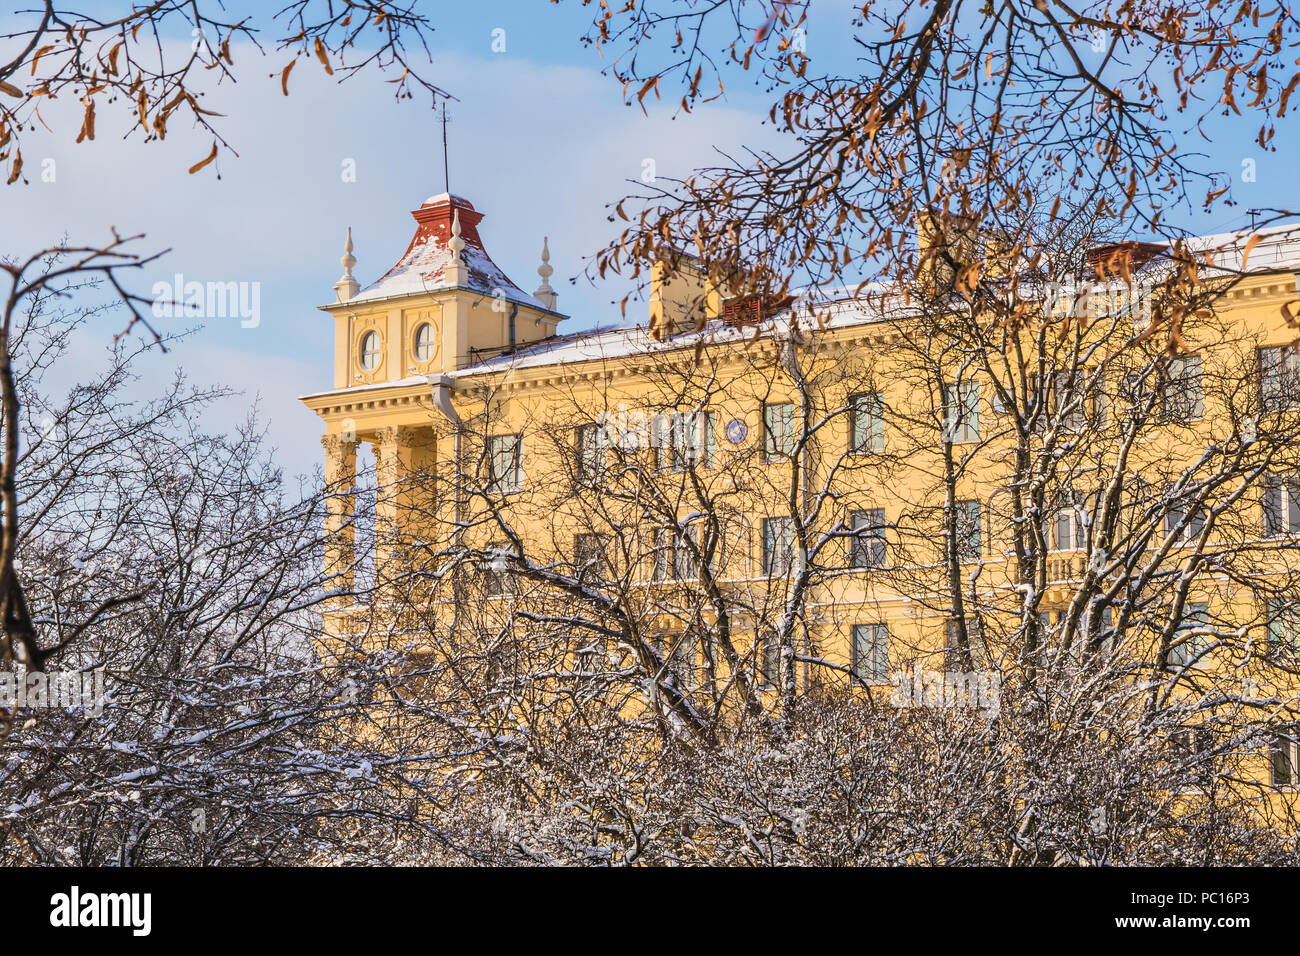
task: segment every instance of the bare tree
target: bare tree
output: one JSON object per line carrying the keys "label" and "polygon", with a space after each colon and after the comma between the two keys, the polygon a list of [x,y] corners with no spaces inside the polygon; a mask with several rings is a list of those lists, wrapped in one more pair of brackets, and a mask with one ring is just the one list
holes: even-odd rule
{"label": "bare tree", "polygon": [[[201,105],[211,83],[238,79],[231,45],[243,42],[264,54],[263,14],[235,18],[219,3],[174,0],[124,7],[115,15],[98,12],[79,12],[50,0],[20,13],[11,31],[0,36],[9,50],[0,65],[0,127],[0,161],[7,162],[10,185],[22,179],[21,137],[25,128],[33,128],[42,102],[66,94],[80,99],[85,111],[75,142],[96,138],[97,105],[117,106],[128,136],[137,132],[148,141],[163,141],[170,123],[183,116],[214,139],[210,153],[189,169],[193,174],[216,160],[221,148],[235,152],[218,127],[222,115]],[[418,88],[435,97],[446,94],[421,74],[407,47],[417,45],[428,59],[426,37],[433,25],[413,7],[376,0],[338,4],[308,0],[293,0],[265,19],[275,28],[273,46],[281,58],[280,83],[284,96],[289,96],[291,72],[300,59],[316,60],[328,75],[338,72],[340,81],[368,68],[401,72],[393,81],[396,96],[410,98]]]}
{"label": "bare tree", "polygon": [[420,742],[377,733],[399,701],[394,655],[340,635],[322,642],[321,607],[359,597],[324,587],[322,530],[328,495],[318,481],[287,482],[272,460],[255,419],[229,436],[205,431],[210,406],[225,390],[196,390],[179,378],[155,397],[130,398],[128,391],[158,344],[126,338],[106,351],[104,369],[57,397],[42,382],[65,358],[76,330],[103,317],[38,296],[36,309],[15,319],[13,344],[25,435],[15,564],[33,621],[44,633],[40,662],[52,674],[102,674],[102,697],[28,710],[6,700],[0,716],[0,862],[50,865],[263,864],[270,862],[369,862],[413,858],[450,837],[435,832],[417,807],[441,800]]}

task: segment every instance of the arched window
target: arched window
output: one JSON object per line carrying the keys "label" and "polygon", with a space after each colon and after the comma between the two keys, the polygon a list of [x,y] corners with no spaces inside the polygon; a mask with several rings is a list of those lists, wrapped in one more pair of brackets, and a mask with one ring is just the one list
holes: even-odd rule
{"label": "arched window", "polygon": [[417,360],[423,362],[429,360],[433,354],[433,329],[430,323],[423,323],[416,330],[414,342],[414,353]]}
{"label": "arched window", "polygon": [[369,331],[362,337],[360,352],[360,363],[362,368],[367,371],[373,370],[378,366],[380,359],[379,335],[373,331]]}

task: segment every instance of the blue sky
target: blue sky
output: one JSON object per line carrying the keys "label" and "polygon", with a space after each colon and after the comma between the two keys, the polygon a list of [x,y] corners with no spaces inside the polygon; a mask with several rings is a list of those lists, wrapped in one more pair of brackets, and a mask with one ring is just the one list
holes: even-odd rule
{"label": "blue sky", "polygon": [[[31,184],[0,189],[1,254],[22,254],[67,234],[79,242],[105,239],[109,228],[147,235],[143,248],[172,250],[138,288],[180,272],[187,280],[260,282],[261,323],[244,329],[236,319],[212,320],[169,356],[152,359],[151,379],[162,380],[179,364],[199,383],[222,382],[243,390],[243,397],[215,411],[213,428],[229,427],[258,395],[282,463],[290,473],[312,469],[319,458],[320,422],[297,402],[297,395],[330,387],[332,341],[329,317],[314,307],[332,299],[346,227],[353,227],[358,280],[368,285],[404,251],[414,227],[409,211],[443,188],[441,140],[426,98],[397,102],[381,76],[373,73],[338,84],[307,59],[295,66],[288,99],[281,95],[277,75],[286,58],[234,47],[240,83],[210,90],[207,107],[229,115],[222,128],[240,157],[222,156],[218,180],[209,168],[192,177],[185,170],[209,151],[210,139],[176,126],[161,145],[121,139],[127,118],[103,108],[94,143],[72,144],[81,113],[76,102],[49,103],[43,114],[57,134],[27,133],[23,150]],[[451,108],[451,190],[470,199],[486,217],[480,230],[493,259],[526,291],[534,290],[542,235],[549,235],[560,309],[572,316],[561,331],[620,321],[616,303],[628,289],[621,282],[570,284],[588,257],[616,232],[605,207],[628,192],[649,157],[660,175],[677,177],[714,160],[714,148],[775,145],[774,133],[762,124],[768,101],[747,79],[732,84],[726,99],[679,118],[668,107],[652,108],[649,116],[623,104],[620,84],[600,74],[601,60],[577,41],[590,14],[576,3],[496,2],[436,5],[430,76],[461,100]],[[1247,157],[1256,159],[1257,181],[1235,185],[1240,207],[1300,205],[1294,168],[1296,137],[1283,126],[1279,153],[1260,152],[1242,126],[1205,145],[1211,162],[1236,172]],[[808,31],[809,56],[848,64],[847,3],[820,3]],[[1204,233],[1248,223],[1241,211],[1221,210],[1209,217],[1188,216],[1188,226]],[[83,336],[84,365],[96,361],[114,328]],[[491,49],[495,29],[505,30],[505,53]],[[44,161],[53,160],[54,182],[39,178]],[[629,321],[644,321],[644,304],[630,306]],[[355,163],[356,182],[343,181],[347,163]],[[175,329],[193,322],[168,319]]]}

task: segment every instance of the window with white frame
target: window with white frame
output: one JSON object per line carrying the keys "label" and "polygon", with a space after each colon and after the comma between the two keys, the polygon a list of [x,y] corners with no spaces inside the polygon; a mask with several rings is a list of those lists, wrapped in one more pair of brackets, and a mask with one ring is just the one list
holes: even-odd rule
{"label": "window with white frame", "polygon": [[762,528],[763,540],[762,567],[763,573],[770,577],[788,574],[793,569],[796,547],[796,540],[794,520],[789,516],[764,518]]}
{"label": "window with white frame", "polygon": [[656,467],[662,470],[683,470],[694,466],[709,467],[714,451],[713,416],[709,412],[698,411],[694,412],[667,412],[658,414],[652,419],[653,440],[655,448]]}
{"label": "window with white frame", "polygon": [[603,577],[607,569],[607,558],[604,540],[600,534],[586,533],[574,536],[574,568],[579,577],[589,576]]}
{"label": "window with white frame", "polygon": [[1174,422],[1186,422],[1202,418],[1204,399],[1201,356],[1192,355],[1170,358],[1166,368],[1167,376],[1163,393],[1163,409],[1166,420]]}
{"label": "window with white frame", "polygon": [[1129,417],[1134,419],[1143,417],[1151,412],[1154,401],[1158,394],[1153,387],[1154,373],[1150,368],[1145,370],[1133,370],[1124,374],[1120,382],[1119,397]]}
{"label": "window with white frame", "polygon": [[1078,370],[1072,374],[1068,372],[1057,373],[1054,377],[1053,388],[1053,408],[1061,423],[1065,428],[1078,429],[1086,426],[1088,415],[1088,396],[1084,383],[1084,371]]}
{"label": "window with white frame", "polygon": [[1264,480],[1262,496],[1263,518],[1263,537],[1271,538],[1300,533],[1300,476],[1292,475],[1283,476],[1269,475]]}
{"label": "window with white frame", "polygon": [[519,491],[523,486],[522,435],[517,433],[490,436],[488,440],[488,461],[491,485],[497,493],[507,493]]}
{"label": "window with white frame", "polygon": [[368,330],[361,339],[359,358],[362,369],[373,372],[378,366],[382,356],[378,332]]}
{"label": "window with white frame", "polygon": [[432,358],[434,350],[434,333],[433,326],[427,322],[419,325],[415,333],[413,350],[415,357],[418,361],[425,362]]}
{"label": "window with white frame", "polygon": [[1258,357],[1262,408],[1267,411],[1275,411],[1300,406],[1300,351],[1295,345],[1259,348]]}
{"label": "window with white frame", "polygon": [[487,549],[487,559],[483,565],[485,591],[488,596],[497,597],[507,595],[510,583],[507,559],[511,552],[510,545],[504,542],[495,542],[490,544]]}
{"label": "window with white frame", "polygon": [[1289,598],[1276,597],[1268,600],[1266,604],[1266,613],[1268,652],[1270,656],[1278,656],[1293,657],[1300,656],[1300,610],[1295,601]]}
{"label": "window with white frame", "polygon": [[795,419],[795,407],[793,403],[763,403],[763,440],[764,458],[768,461],[787,460],[794,454],[796,446]]}
{"label": "window with white frame", "polygon": [[1086,548],[1087,530],[1090,520],[1084,497],[1080,493],[1070,492],[1062,496],[1053,520],[1052,545],[1056,551],[1080,550]]}
{"label": "window with white frame", "polygon": [[599,477],[605,469],[607,441],[606,430],[602,424],[590,423],[579,426],[576,431],[576,469],[579,479],[588,481]]}
{"label": "window with white frame", "polygon": [[697,540],[694,528],[680,529],[662,528],[656,531],[654,554],[653,580],[660,581],[675,580],[679,581],[692,580],[699,576],[693,548]]}
{"label": "window with white frame", "polygon": [[953,443],[968,443],[978,441],[980,425],[980,410],[979,405],[980,391],[978,382],[965,380],[946,384],[943,388],[944,440]]}
{"label": "window with white frame", "polygon": [[854,453],[878,453],[884,451],[884,409],[881,397],[878,393],[861,393],[850,396],[849,400],[850,416],[850,450]]}
{"label": "window with white frame", "polygon": [[879,683],[889,680],[889,634],[887,625],[881,623],[855,624],[852,629],[852,675],[855,680],[862,683]]}
{"label": "window with white frame", "polygon": [[850,542],[850,566],[857,568],[877,568],[884,567],[886,563],[886,522],[884,509],[874,508],[850,512],[851,535]]}
{"label": "window with white frame", "polygon": [[964,561],[978,560],[982,554],[982,510],[979,500],[959,500],[954,503],[954,513],[953,520],[957,554],[958,559]]}
{"label": "window with white frame", "polygon": [[[952,671],[961,671],[965,669],[966,661],[962,652],[960,631],[956,620],[948,620],[945,624],[944,659],[945,669]],[[970,661],[973,666],[979,667],[984,658],[984,650],[981,625],[978,618],[966,619],[966,635]]]}
{"label": "window with white frame", "polygon": [[777,633],[773,628],[765,628],[758,633],[758,646],[756,650],[756,660],[758,676],[762,683],[768,686],[774,686],[779,683],[781,656],[781,649]]}
{"label": "window with white frame", "polygon": [[594,675],[600,670],[604,655],[604,651],[599,640],[588,638],[580,642],[574,652],[574,670],[581,675]]}
{"label": "window with white frame", "polygon": [[1095,368],[1077,368],[1070,372],[1059,372],[1054,375],[1051,402],[1052,411],[1063,426],[1077,431],[1089,425],[1100,428],[1106,425],[1107,400],[1104,375]]}
{"label": "window with white frame", "polygon": [[1212,729],[1204,724],[1177,729],[1171,736],[1170,741],[1174,754],[1181,764],[1185,774],[1184,778],[1192,789],[1208,786],[1213,776],[1213,757],[1214,739]]}
{"label": "window with white frame", "polygon": [[686,631],[676,637],[670,657],[672,668],[686,690],[691,691],[698,687],[699,670],[698,655],[698,639],[694,632]]}
{"label": "window with white frame", "polygon": [[1189,499],[1190,495],[1179,496],[1174,485],[1167,485],[1165,491],[1167,502],[1164,525],[1166,534],[1171,537],[1176,544],[1188,545],[1193,544],[1199,540],[1205,528],[1205,510]]}
{"label": "window with white frame", "polygon": [[1294,734],[1277,734],[1269,745],[1272,783],[1274,787],[1295,787],[1300,785],[1300,744],[1298,744]]}
{"label": "window with white frame", "polygon": [[1086,647],[1090,650],[1105,654],[1111,653],[1115,646],[1114,618],[1113,609],[1099,601],[1093,604],[1090,615],[1083,620],[1084,640]]}
{"label": "window with white frame", "polygon": [[1208,605],[1204,603],[1192,603],[1185,605],[1182,620],[1173,635],[1168,657],[1171,665],[1177,667],[1186,667],[1194,663],[1198,665],[1204,660],[1202,656],[1214,638],[1208,633],[1209,621]]}

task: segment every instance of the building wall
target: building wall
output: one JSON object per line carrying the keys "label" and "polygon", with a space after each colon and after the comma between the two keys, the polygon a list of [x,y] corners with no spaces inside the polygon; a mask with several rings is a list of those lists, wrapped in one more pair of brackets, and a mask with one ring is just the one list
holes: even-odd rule
{"label": "building wall", "polygon": [[[845,675],[854,665],[850,642],[854,624],[885,623],[889,630],[891,671],[917,663],[929,669],[953,669],[944,657],[952,592],[943,559],[945,499],[980,501],[983,511],[980,556],[960,566],[981,609],[991,654],[1000,655],[999,636],[1021,626],[1015,613],[1024,585],[1005,518],[1006,478],[1019,445],[1010,417],[997,411],[991,377],[941,336],[924,336],[915,317],[885,317],[818,330],[811,322],[795,341],[684,339],[680,350],[630,351],[578,363],[521,365],[482,371],[456,366],[448,395],[461,428],[447,418],[427,380],[340,390],[306,400],[323,418],[332,445],[331,479],[346,480],[348,444],[370,442],[379,461],[380,515],[398,540],[379,559],[417,564],[448,545],[488,552],[502,533],[489,516],[497,508],[522,539],[529,560],[572,566],[580,534],[600,535],[612,567],[608,577],[646,606],[668,640],[691,627],[671,608],[702,603],[701,620],[716,626],[718,616],[690,582],[655,581],[655,533],[668,513],[716,515],[725,526],[714,574],[731,605],[736,646],[753,665],[757,632],[781,620],[792,575],[764,573],[762,520],[801,512],[819,553],[801,624],[798,653],[825,660],[829,668],[797,666],[797,683]],[[1143,341],[1130,318],[1113,327],[1088,314],[1077,341],[1095,350],[1077,364],[1086,373],[1104,367],[1106,425],[1095,420],[1095,395],[1086,398],[1076,446],[1062,458],[1080,474],[1126,454],[1129,470],[1158,483],[1229,440],[1257,394],[1257,349],[1296,341],[1282,306],[1295,298],[1292,275],[1273,272],[1245,280],[1212,313],[1184,322],[1182,353],[1202,356],[1202,412],[1188,421],[1154,424],[1128,449],[1115,425],[1121,410],[1123,368],[1130,355],[1152,362],[1167,349],[1164,334]],[[1209,603],[1215,616],[1263,639],[1264,623],[1254,580],[1287,579],[1296,570],[1294,554],[1261,541],[1261,484],[1217,491],[1215,501],[1235,495],[1222,526],[1241,552],[1233,568],[1200,570],[1187,601]],[[714,438],[708,459],[681,469],[657,467],[654,420],[697,410],[711,415]],[[576,435],[580,425],[641,426],[642,417],[652,446],[605,450],[605,477],[594,483],[577,474]],[[889,567],[880,571],[848,568],[848,538],[834,533],[853,510],[885,509]],[[1047,614],[1067,613],[1085,564],[1073,548],[1054,552],[1035,586]],[[978,439],[954,442],[945,457],[943,385],[959,381],[980,385]],[[1001,354],[1034,368],[1037,357],[1077,332],[1077,324],[1056,319],[1045,335],[1042,323],[998,332]],[[883,450],[852,453],[847,399],[858,393],[879,393],[887,410]],[[768,461],[764,453],[764,405],[791,403],[808,446],[791,460]],[[411,338],[416,322],[446,314],[451,305],[435,298],[349,317],[354,333],[386,320],[390,340]],[[522,435],[524,483],[519,490],[496,494],[486,462],[491,438]],[[474,348],[500,347],[506,334],[499,311],[455,302]],[[439,359],[411,364],[390,352],[386,360],[403,372],[374,370],[393,381],[439,367]],[[477,593],[476,613],[504,612],[519,596]],[[1135,637],[1130,652],[1150,656],[1155,633]],[[1262,675],[1287,688],[1294,682],[1286,670]],[[350,354],[347,382],[367,383]],[[727,666],[715,660],[713,676],[725,680]],[[1181,549],[1173,547],[1168,567],[1177,568]],[[1203,667],[1223,668],[1230,662],[1211,658]],[[1002,380],[1023,383],[1022,368]],[[346,626],[347,611],[339,611],[334,626]]]}

